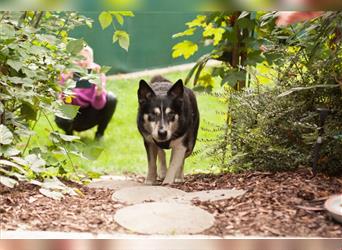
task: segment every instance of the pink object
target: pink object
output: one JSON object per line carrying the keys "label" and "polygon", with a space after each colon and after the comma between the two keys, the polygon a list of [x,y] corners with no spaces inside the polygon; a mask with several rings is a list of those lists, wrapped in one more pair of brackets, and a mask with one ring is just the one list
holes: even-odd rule
{"label": "pink object", "polygon": [[[79,106],[83,108],[91,106],[96,109],[102,109],[105,105],[107,100],[106,97],[105,84],[106,86],[106,78],[104,74],[101,74],[100,78],[102,83],[102,90],[100,94],[98,96],[97,91],[97,85],[95,84],[91,84],[93,85],[89,88],[74,88],[73,91],[74,96],[72,100],[71,104]],[[73,75],[68,74],[64,74],[62,73],[61,75],[60,84],[64,85],[65,81]],[[64,95],[62,94],[61,94],[60,98],[64,99]]]}
{"label": "pink object", "polygon": [[279,12],[278,13],[278,17],[276,21],[277,26],[286,26],[295,23],[308,20],[321,16],[324,12],[322,11],[281,11]]}

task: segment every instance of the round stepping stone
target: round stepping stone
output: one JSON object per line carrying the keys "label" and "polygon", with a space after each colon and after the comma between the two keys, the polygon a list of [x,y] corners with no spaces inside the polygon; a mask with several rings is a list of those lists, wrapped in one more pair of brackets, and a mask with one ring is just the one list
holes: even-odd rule
{"label": "round stepping stone", "polygon": [[236,197],[244,194],[246,191],[242,190],[230,189],[221,189],[217,190],[209,190],[205,191],[189,192],[181,196],[170,197],[165,200],[169,201],[174,200],[174,201],[183,202],[190,202],[191,200],[210,201],[216,201]]}
{"label": "round stepping stone", "polygon": [[185,204],[161,202],[152,202],[150,203],[143,203],[130,206],[121,209],[117,211],[114,217],[115,221],[122,226],[134,232],[146,234],[161,234],[165,235],[186,234],[190,234],[199,233],[210,227],[214,224],[214,216],[201,208]]}
{"label": "round stepping stone", "polygon": [[123,176],[103,176],[99,179],[97,179],[87,185],[90,188],[104,188],[109,189],[118,190],[122,188],[137,186],[142,186],[143,184],[136,182],[133,181]]}
{"label": "round stepping stone", "polygon": [[122,202],[130,204],[134,204],[138,203],[147,202],[160,201],[167,198],[168,197],[178,196],[182,196],[186,194],[186,192],[174,188],[159,186],[140,186],[136,187],[129,187],[121,189],[113,193],[112,198],[113,200]]}

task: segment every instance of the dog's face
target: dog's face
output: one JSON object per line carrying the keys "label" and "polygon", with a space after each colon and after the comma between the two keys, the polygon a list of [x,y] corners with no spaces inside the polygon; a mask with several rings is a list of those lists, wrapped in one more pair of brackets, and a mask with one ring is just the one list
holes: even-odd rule
{"label": "dog's face", "polygon": [[138,95],[140,110],[142,114],[143,120],[143,126],[146,131],[150,134],[155,141],[162,142],[170,140],[172,136],[177,130],[179,126],[180,113],[182,105],[184,89],[183,85],[182,80],[178,80],[167,92],[166,95],[157,95],[149,85],[143,80],[141,80],[139,86]]}

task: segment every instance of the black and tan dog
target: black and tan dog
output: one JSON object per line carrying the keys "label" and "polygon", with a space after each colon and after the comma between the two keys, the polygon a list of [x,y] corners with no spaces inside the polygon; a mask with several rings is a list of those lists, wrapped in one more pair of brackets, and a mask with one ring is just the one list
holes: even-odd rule
{"label": "black and tan dog", "polygon": [[[182,80],[178,80],[174,85],[166,79],[160,76],[155,76],[149,85],[143,80],[140,81],[138,92],[139,107],[137,121],[137,125],[140,132],[143,137],[148,159],[148,172],[146,180],[146,184],[155,184],[157,177],[157,158],[158,158],[160,170],[158,176],[163,182],[163,184],[170,184],[183,181],[183,167],[185,158],[191,154],[195,145],[199,123],[199,113],[195,95],[191,90],[183,86]],[[164,149],[171,149],[172,149],[169,169],[167,170],[165,154]]]}

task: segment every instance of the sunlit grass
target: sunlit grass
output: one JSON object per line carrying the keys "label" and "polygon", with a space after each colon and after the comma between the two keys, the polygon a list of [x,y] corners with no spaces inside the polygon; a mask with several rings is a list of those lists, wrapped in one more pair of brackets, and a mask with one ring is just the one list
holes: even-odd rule
{"label": "sunlit grass", "polygon": [[[137,99],[137,91],[139,79],[131,79],[127,80],[112,80],[107,82],[107,90],[111,91],[117,95],[118,99],[118,105],[115,113],[105,133],[105,139],[101,142],[97,142],[93,140],[95,132],[95,128],[78,134],[85,145],[79,147],[81,152],[95,151],[100,147],[104,148],[102,152],[96,160],[74,159],[74,164],[78,167],[88,170],[119,174],[127,172],[132,172],[142,174],[146,172],[147,168],[147,160],[142,138],[139,133],[136,126],[136,118],[138,106]],[[216,98],[207,94],[196,92],[201,118],[201,123],[200,127],[208,126],[203,120],[207,120],[215,123],[219,122],[219,115],[215,112],[224,110],[224,105]],[[185,165],[185,172],[210,171],[211,160],[203,154],[199,154],[188,158]],[[49,143],[48,134],[51,129],[46,119],[41,118],[37,125],[35,130],[37,134],[32,140],[32,144],[43,145]],[[170,80],[175,81],[180,78],[184,78],[186,72],[179,72],[165,75]],[[206,138],[211,136],[209,132],[204,131],[200,128],[198,138]],[[194,150],[205,147],[204,143],[199,139]],[[53,122],[53,117],[51,115],[49,119]],[[53,123],[55,129],[57,126]]]}

